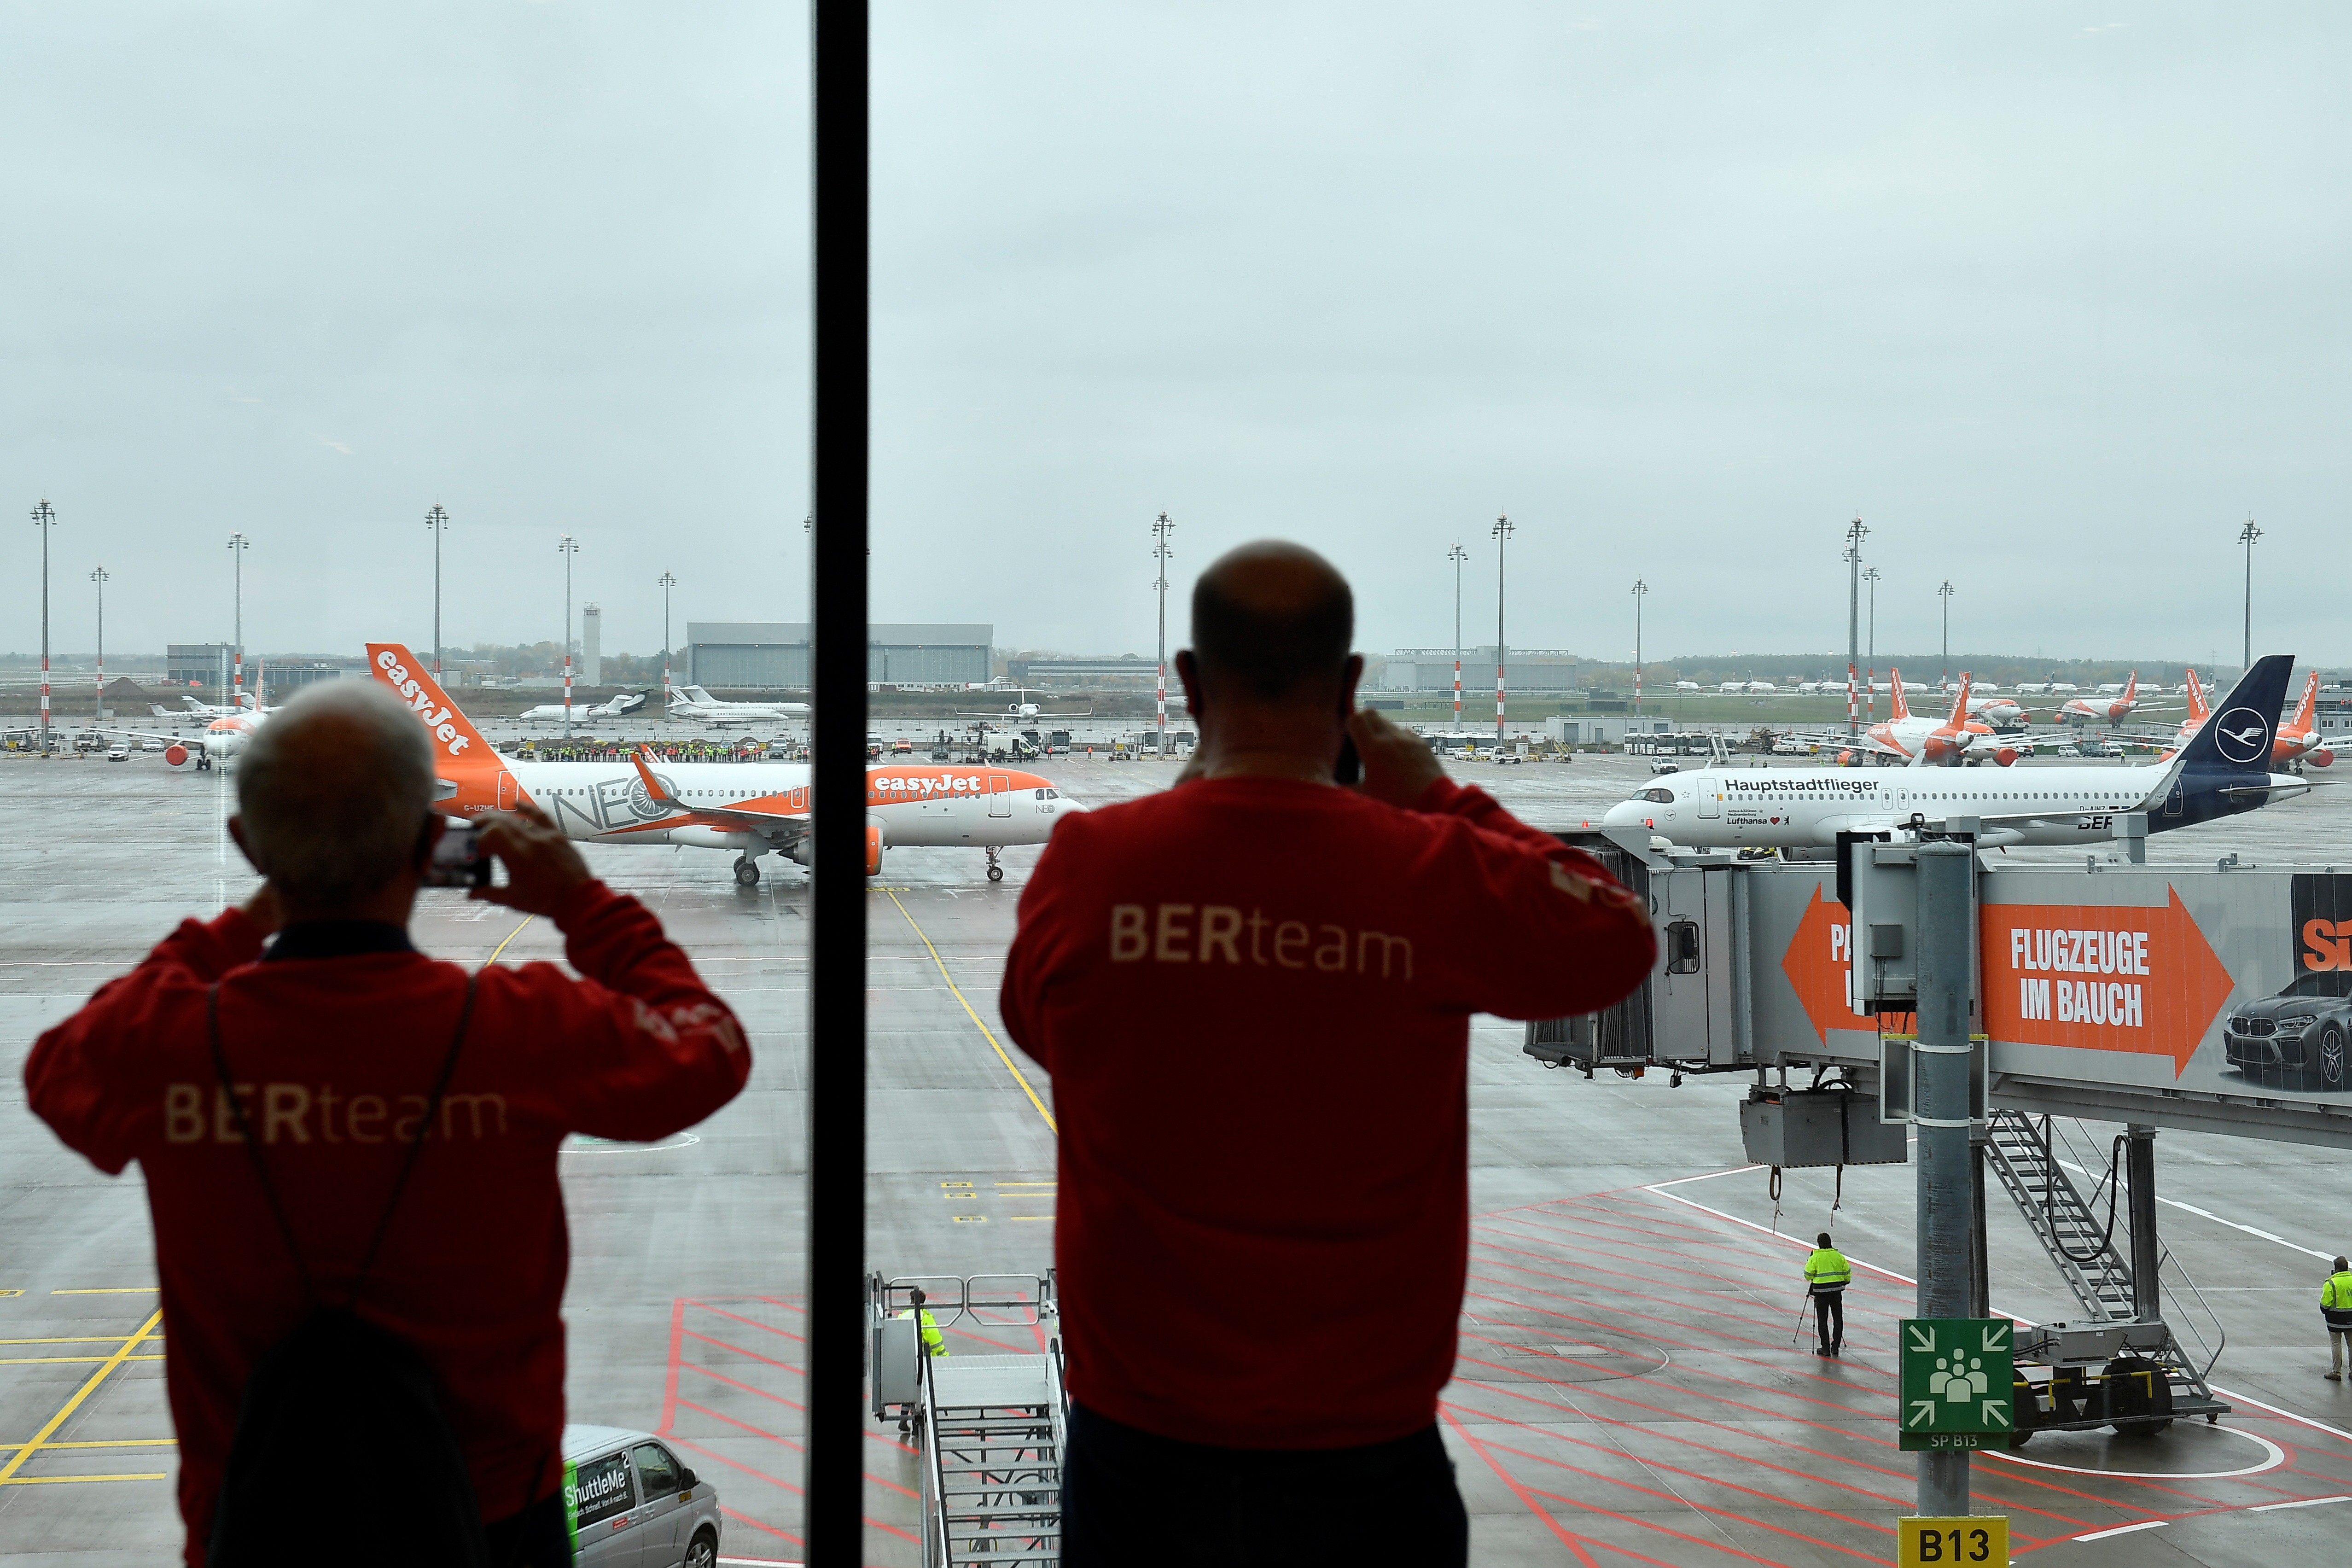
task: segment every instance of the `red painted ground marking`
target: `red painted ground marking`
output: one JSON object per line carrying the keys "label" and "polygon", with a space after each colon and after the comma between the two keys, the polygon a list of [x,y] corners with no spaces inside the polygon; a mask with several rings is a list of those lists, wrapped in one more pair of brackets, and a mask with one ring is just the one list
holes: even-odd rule
{"label": "red painted ground marking", "polygon": [[805,1412],[805,1406],[800,1403],[730,1377],[712,1368],[695,1363],[681,1363],[673,1369],[673,1373],[681,1367],[697,1373],[730,1386],[783,1405],[797,1412]]}
{"label": "red painted ground marking", "polygon": [[[1525,1491],[1538,1498],[1621,1522],[1770,1568],[1790,1568],[1785,1564],[1727,1543],[1697,1537],[1671,1527],[1526,1485]],[[1623,1552],[1628,1555],[1641,1556],[1625,1549],[1596,1542],[1602,1549]],[[1501,1445],[1492,1445],[1507,1453],[1512,1451]],[[1659,1560],[1643,1557],[1643,1561],[1654,1563]],[[1870,1560],[1884,1563],[1884,1559]]]}
{"label": "red painted ground marking", "polygon": [[687,1299],[674,1299],[664,1403],[659,1431],[665,1433],[671,1431],[677,1392],[679,1366],[682,1363],[682,1347],[683,1314]]}
{"label": "red painted ground marking", "polygon": [[804,1370],[789,1363],[759,1354],[742,1347],[695,1331],[686,1331],[685,1337],[713,1345],[758,1362],[802,1375],[805,1375]]}
{"label": "red painted ground marking", "polygon": [[[1532,1437],[1542,1437],[1603,1453],[1612,1458],[1630,1460],[1647,1471],[1656,1470],[1729,1489],[1753,1498],[1890,1536],[1893,1527],[1875,1524],[1837,1510],[1810,1504],[1711,1475],[1632,1454],[1621,1446],[1596,1443],[1542,1428],[1492,1413],[1464,1406],[1470,1414],[1527,1432]],[[1576,1468],[1542,1455],[1530,1454],[1524,1456],[1541,1463],[1572,1470]],[[1899,1505],[1903,1500],[1891,1497],[1874,1497],[1873,1500]],[[1706,1508],[1704,1504],[1693,1502],[1689,1506]],[[1651,1489],[1633,1487],[1647,1494]],[[1611,1484],[1631,1485],[1619,1481]]]}
{"label": "red painted ground marking", "polygon": [[1545,1524],[1559,1541],[1570,1550],[1586,1568],[1599,1568],[1580,1538],[1568,1531],[1549,1510],[1537,1507],[1518,1481],[1487,1454],[1483,1445],[1465,1429],[1441,1401],[1440,1415],[1528,1510]]}
{"label": "red painted ground marking", "polygon": [[698,1302],[705,1310],[800,1343],[805,1343],[804,1337],[742,1315],[701,1302]]}
{"label": "red painted ground marking", "polygon": [[799,1496],[804,1494],[804,1488],[705,1447],[690,1438],[677,1436],[676,1440],[679,1446],[693,1449],[712,1459]]}
{"label": "red painted ground marking", "polygon": [[806,1543],[801,1537],[761,1522],[728,1508],[721,1504],[719,1511],[727,1518],[791,1542],[796,1546],[803,1546]]}
{"label": "red painted ground marking", "polygon": [[[1644,1276],[1595,1267],[1575,1274],[1566,1274],[1503,1258],[1483,1256],[1475,1261],[1482,1267],[1514,1269],[1559,1283],[1574,1285],[1598,1279],[1642,1279]],[[1710,1319],[1733,1321],[1761,1330],[1789,1327],[1789,1319],[1776,1312],[1771,1318],[1733,1312],[1721,1304],[1734,1301],[1743,1308],[1759,1305],[1744,1299],[1748,1292],[1704,1297]],[[1700,1304],[1686,1297],[1660,1297],[1625,1287],[1616,1293],[1629,1299],[1685,1310]],[[1855,1305],[1846,1313],[1850,1321],[1868,1316],[1883,1316],[1891,1321],[1903,1314],[1864,1310]],[[1486,1255],[1506,1251],[1490,1241],[1476,1244]],[[1488,1279],[1488,1283],[1512,1289],[1510,1281]],[[1725,1272],[1709,1276],[1721,1281],[1734,1279]],[[1559,1296],[1554,1299],[1590,1300],[1584,1296]],[[1543,1256],[1518,1252],[1513,1256]],[[1517,1288],[1537,1290],[1538,1287],[1526,1286]]]}
{"label": "red painted ground marking", "polygon": [[[1735,1434],[1750,1442],[1767,1442],[1836,1464],[1866,1466],[1891,1476],[1902,1474],[1846,1455],[1834,1455],[1782,1438],[1769,1437],[1691,1414],[1612,1393],[1595,1385],[1580,1385],[1587,1395],[1652,1412],[1664,1420],[1705,1426]],[[1852,1426],[1834,1426],[1736,1399],[1715,1398],[1711,1404],[1776,1421],[1791,1422],[1804,1427],[1876,1447],[1879,1442]],[[2020,1484],[2083,1500],[2105,1507],[2115,1506],[2112,1500],[2097,1498],[2059,1484],[2009,1471]],[[1489,1384],[1480,1385],[1502,1395],[1578,1415],[1584,1413],[1509,1388]],[[1786,1392],[1716,1373],[1717,1385],[1769,1394]],[[2063,1521],[2067,1518],[2018,1502],[2015,1508]],[[1832,1405],[1844,1415],[1867,1415],[1844,1406]],[[1805,1404],[1827,1404],[1801,1394],[1796,1397]],[[1638,1422],[1626,1424],[1643,1430]]]}
{"label": "red painted ground marking", "polygon": [[[1888,1560],[1801,1531],[1776,1525],[1736,1510],[1698,1503],[1669,1492],[1618,1481],[1618,1486],[1663,1501],[1675,1503],[1715,1518],[1735,1521],[1763,1531],[1869,1563],[1885,1564]],[[1488,1445],[1497,1451],[1592,1480],[1609,1479],[1595,1471],[1528,1453],[1496,1441]],[[1701,1544],[1708,1543],[1665,1526],[1651,1523],[1644,1527]],[[1614,1514],[1596,1505],[1579,1502],[1577,1506],[1612,1517],[1634,1518]],[[1717,1544],[1717,1549],[1761,1562],[1743,1550]],[[1559,1496],[1530,1484],[1529,1489],[1540,1497],[1556,1498]]]}
{"label": "red painted ground marking", "polygon": [[[1848,1491],[1876,1503],[1906,1505],[1914,1500],[1893,1493],[1874,1491],[1861,1486],[1756,1458],[1753,1454],[1737,1452],[1665,1431],[1654,1431],[1637,1423],[1618,1420],[1583,1411],[1571,1405],[1554,1405],[1549,1401],[1538,1401],[1549,1407],[1571,1412],[1595,1426],[1634,1431],[1716,1458],[1760,1468],[1813,1484]],[[1546,1432],[1548,1436],[1590,1447],[1602,1447],[1562,1434]],[[1523,1425],[1490,1412],[1477,1410],[1478,1414],[1513,1425]],[[1457,1396],[1455,1401],[1466,1409],[1476,1409]],[[1890,1479],[1900,1479],[1899,1472],[1885,1470]],[[1482,1389],[1490,1386],[1472,1380],[1472,1385]],[[1619,1447],[1608,1450],[1622,1454],[1623,1448]]]}
{"label": "red painted ground marking", "polygon": [[783,1300],[767,1296],[759,1296],[751,1299],[782,1308],[805,1316],[805,1307]]}

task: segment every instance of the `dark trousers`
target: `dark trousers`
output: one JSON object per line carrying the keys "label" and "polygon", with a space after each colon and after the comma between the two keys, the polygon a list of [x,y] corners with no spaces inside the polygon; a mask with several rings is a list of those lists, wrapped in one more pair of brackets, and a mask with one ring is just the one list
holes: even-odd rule
{"label": "dark trousers", "polygon": [[494,1568],[572,1568],[574,1559],[562,1492],[558,1491],[518,1512],[485,1525],[489,1561]]}
{"label": "dark trousers", "polygon": [[1062,1568],[1317,1568],[1325,1564],[1360,1568],[1465,1568],[1469,1524],[1435,1424],[1395,1442],[1342,1449],[1262,1450],[1198,1446],[1149,1434],[1072,1404],[1063,1472]]}
{"label": "dark trousers", "polygon": [[1843,1327],[1843,1294],[1841,1290],[1816,1291],[1813,1297],[1820,1348],[1834,1352],[1842,1348]]}

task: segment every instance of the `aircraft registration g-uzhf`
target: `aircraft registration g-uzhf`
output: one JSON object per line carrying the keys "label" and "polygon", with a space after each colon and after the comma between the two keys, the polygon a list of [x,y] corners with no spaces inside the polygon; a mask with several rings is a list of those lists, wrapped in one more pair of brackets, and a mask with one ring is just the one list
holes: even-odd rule
{"label": "aircraft registration g-uzhf", "polygon": [[2164,763],[2144,767],[2064,766],[1956,771],[1933,767],[1730,770],[1709,768],[1664,779],[1606,813],[1607,826],[1645,826],[1674,843],[1694,847],[1830,846],[1841,833],[1910,833],[1956,818],[1976,818],[1979,847],[2083,844],[2111,839],[2122,814],[2146,812],[2152,834],[2243,813],[2312,787],[2305,778],[2268,769],[2293,658],[2275,654],[2258,660],[2216,709],[2216,717]]}
{"label": "aircraft registration g-uzhf", "polygon": [[[606,844],[669,845],[733,851],[737,882],[749,888],[760,880],[758,859],[773,851],[802,866],[810,865],[810,768],[804,763],[669,763],[641,749],[624,761],[538,762],[504,757],[487,743],[404,646],[373,644],[368,646],[371,674],[412,707],[433,738],[437,778],[436,810],[462,820],[535,804],[574,839]],[[1041,775],[1003,768],[879,766],[866,770],[866,874],[878,874],[885,851],[895,847],[961,847],[985,850],[989,880],[1003,880],[1000,853],[1006,847],[1044,843],[1061,817],[1087,809]]]}

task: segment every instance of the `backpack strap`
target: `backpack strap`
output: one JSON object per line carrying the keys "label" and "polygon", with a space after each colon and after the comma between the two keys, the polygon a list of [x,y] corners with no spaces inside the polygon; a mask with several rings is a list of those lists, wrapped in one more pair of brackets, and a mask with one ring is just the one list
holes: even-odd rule
{"label": "backpack strap", "polygon": [[[469,976],[455,1032],[383,1212],[356,1270],[343,1307],[353,1308],[383,1244],[452,1078],[468,1026],[478,984],[478,973]],[[315,1309],[320,1296],[268,1172],[265,1159],[230,1078],[218,1024],[219,981],[208,987],[206,1011],[208,1040],[216,1079],[248,1153],[268,1204],[302,1284],[307,1300]]]}

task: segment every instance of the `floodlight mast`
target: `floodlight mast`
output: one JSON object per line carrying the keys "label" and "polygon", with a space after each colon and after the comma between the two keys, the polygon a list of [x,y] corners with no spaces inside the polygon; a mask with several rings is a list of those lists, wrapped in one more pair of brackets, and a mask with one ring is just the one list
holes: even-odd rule
{"label": "floodlight mast", "polygon": [[230,707],[233,712],[241,710],[243,707],[241,606],[241,575],[242,555],[249,547],[249,539],[240,532],[232,532],[226,544],[233,556],[235,585],[233,629],[234,655],[234,689]]}
{"label": "floodlight mast", "polygon": [[1157,593],[1159,623],[1156,675],[1156,755],[1164,761],[1167,755],[1167,742],[1165,621],[1165,600],[1168,588],[1167,563],[1172,553],[1169,540],[1174,525],[1164,510],[1151,525],[1155,542],[1152,552],[1157,569],[1153,585]]}
{"label": "floodlight mast", "polygon": [[1863,579],[1870,584],[1867,627],[1865,716],[1868,722],[1874,725],[1875,670],[1874,657],[1874,610],[1875,590],[1880,575],[1876,568],[1873,565],[1862,573]]}
{"label": "floodlight mast", "polygon": [[664,688],[663,718],[665,725],[669,721],[670,691],[672,683],[670,646],[671,627],[671,592],[677,583],[673,574],[666,571],[657,581],[664,593],[663,682]]}
{"label": "floodlight mast", "polygon": [[1636,632],[1634,675],[1634,712],[1637,719],[1642,715],[1643,658],[1642,654],[1642,617],[1643,603],[1649,590],[1645,581],[1637,580],[1631,591],[1635,606]]}
{"label": "floodlight mast", "polygon": [[2261,537],[2263,532],[2250,517],[2245,522],[2239,538],[2245,547],[2244,644],[2242,669],[2251,669],[2251,561],[2253,543]]}
{"label": "floodlight mast", "polygon": [[448,515],[437,500],[429,510],[425,521],[434,538],[434,655],[433,670],[436,682],[443,682],[442,614],[441,593],[441,537],[448,526]]}
{"label": "floodlight mast", "polygon": [[1456,586],[1454,611],[1454,653],[1453,684],[1453,727],[1457,735],[1462,729],[1462,570],[1467,557],[1467,551],[1457,542],[1449,549],[1448,559],[1455,564]]}
{"label": "floodlight mast", "polygon": [[1846,544],[1842,555],[1850,566],[1849,654],[1847,685],[1849,736],[1859,736],[1860,726],[1855,690],[1860,653],[1860,571],[1861,546],[1869,532],[1858,515],[1851,522],[1845,533]]}
{"label": "floodlight mast", "polygon": [[572,667],[571,633],[572,622],[572,563],[581,546],[574,536],[565,535],[560,537],[559,549],[564,563],[564,617],[562,637],[563,666],[563,735],[566,740],[571,739],[572,720]]}
{"label": "floodlight mast", "polygon": [[1948,627],[1949,600],[1955,591],[1953,584],[1948,579],[1941,584],[1938,592],[1942,604],[1943,638],[1943,669],[1939,689],[1948,689],[1949,685]]}
{"label": "floodlight mast", "polygon": [[97,639],[96,704],[93,710],[93,722],[101,721],[105,715],[103,707],[105,684],[103,671],[103,587],[110,575],[100,563],[93,568],[89,578],[97,586]]}
{"label": "floodlight mast", "polygon": [[41,754],[45,760],[49,755],[51,725],[48,576],[48,542],[50,531],[55,525],[55,508],[44,498],[32,509],[31,517],[40,533],[42,543],[40,737]]}
{"label": "floodlight mast", "polygon": [[1496,746],[1498,753],[1505,742],[1506,708],[1504,617],[1505,590],[1505,557],[1507,540],[1515,531],[1515,526],[1506,515],[1499,515],[1490,532],[1497,544],[1497,599],[1496,686]]}

